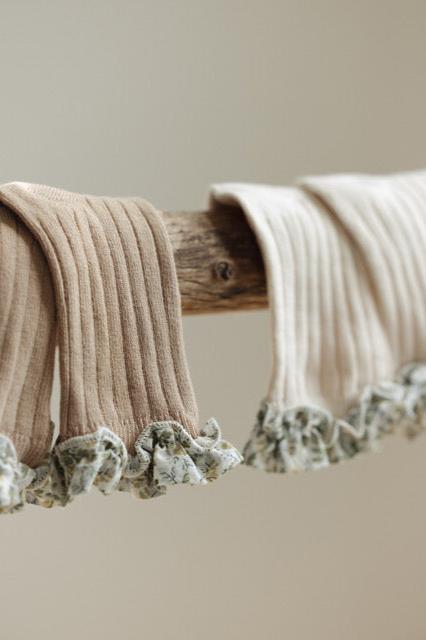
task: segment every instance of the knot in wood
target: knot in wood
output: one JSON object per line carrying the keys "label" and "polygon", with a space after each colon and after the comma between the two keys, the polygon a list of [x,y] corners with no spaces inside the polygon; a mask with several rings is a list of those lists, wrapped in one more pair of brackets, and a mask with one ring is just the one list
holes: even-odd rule
{"label": "knot in wood", "polygon": [[225,261],[220,261],[215,264],[213,268],[214,274],[219,278],[227,282],[232,276],[234,271],[232,266],[229,262]]}

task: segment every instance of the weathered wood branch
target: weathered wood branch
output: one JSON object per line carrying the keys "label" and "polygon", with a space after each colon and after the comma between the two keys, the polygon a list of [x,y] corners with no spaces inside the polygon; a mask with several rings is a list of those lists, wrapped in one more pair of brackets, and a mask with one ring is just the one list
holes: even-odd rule
{"label": "weathered wood branch", "polygon": [[182,301],[182,310],[184,314],[195,314],[265,308],[267,304],[265,275],[262,258],[255,238],[241,210],[236,207],[220,206],[204,212],[165,213],[164,218],[174,251]]}

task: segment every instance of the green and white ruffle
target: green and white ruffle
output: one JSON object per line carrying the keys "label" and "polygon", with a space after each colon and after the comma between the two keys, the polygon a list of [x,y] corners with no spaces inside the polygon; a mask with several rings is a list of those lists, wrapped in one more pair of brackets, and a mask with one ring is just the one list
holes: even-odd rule
{"label": "green and white ruffle", "polygon": [[344,419],[337,419],[330,413],[319,408],[303,406],[281,410],[265,401],[259,411],[256,424],[244,449],[243,454],[245,464],[269,472],[287,472],[322,468],[339,461],[351,458],[359,452],[377,450],[379,441],[382,436],[393,431],[398,427],[404,429],[409,437],[413,437],[426,428],[426,364],[414,363],[403,368],[396,381],[367,387],[364,391],[359,402],[347,415]]}
{"label": "green and white ruffle", "polygon": [[18,461],[17,455],[13,444],[10,439],[5,436],[0,436],[0,513],[4,513],[13,512],[22,508],[25,502],[25,491],[35,477],[35,472],[26,465]]}
{"label": "green and white ruffle", "polygon": [[0,435],[0,512],[11,512],[22,507],[26,502],[46,507],[68,504],[76,496],[90,491],[95,486],[105,495],[117,490],[128,491],[140,498],[149,498],[163,495],[169,486],[179,484],[205,484],[216,479],[242,461],[242,457],[234,447],[223,439],[217,422],[211,418],[198,437],[191,437],[179,423],[172,421],[153,423],[145,429],[136,441],[134,455],[129,455],[122,440],[108,428],[102,427],[92,434],[77,436],[56,445],[47,462],[34,469],[18,462],[14,446],[9,438]]}

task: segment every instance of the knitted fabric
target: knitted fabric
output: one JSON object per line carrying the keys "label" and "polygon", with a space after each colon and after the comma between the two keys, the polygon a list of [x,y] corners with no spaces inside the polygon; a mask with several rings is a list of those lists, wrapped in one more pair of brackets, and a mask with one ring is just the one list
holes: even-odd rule
{"label": "knitted fabric", "polygon": [[426,272],[424,257],[426,241],[426,172],[387,176],[346,175],[305,178],[292,188],[242,184],[226,184],[213,186],[211,200],[241,206],[256,236],[264,259],[272,318],[273,368],[269,388],[244,454],[246,463],[270,471],[283,471],[322,467],[376,446],[379,436],[405,424],[411,434],[425,426],[426,386]]}
{"label": "knitted fabric", "polygon": [[[168,484],[207,482],[239,462],[239,454],[221,438],[217,424],[211,420],[200,434],[198,427],[198,413],[183,347],[179,292],[173,255],[160,212],[144,200],[133,198],[120,199],[85,196],[41,186],[13,182],[0,188],[0,281],[2,305],[0,312],[0,430],[5,453],[0,459],[0,485],[5,496],[0,505],[6,511],[21,505],[25,500],[45,505],[67,503],[74,495],[88,491],[93,484],[106,493],[123,488],[143,497],[162,494]],[[60,353],[61,402],[59,438],[51,453],[52,435],[49,408],[56,334]]]}

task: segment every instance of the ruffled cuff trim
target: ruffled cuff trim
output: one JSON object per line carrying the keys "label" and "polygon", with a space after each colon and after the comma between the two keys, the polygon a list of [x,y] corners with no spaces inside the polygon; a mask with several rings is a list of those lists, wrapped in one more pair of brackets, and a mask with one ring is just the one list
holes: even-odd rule
{"label": "ruffled cuff trim", "polygon": [[12,442],[4,436],[0,436],[0,511],[13,511],[27,502],[47,507],[55,505],[65,505],[78,495],[89,492],[95,485],[103,494],[109,494],[116,490],[127,491],[140,498],[150,498],[165,494],[168,486],[178,484],[205,484],[217,478],[241,462],[243,458],[234,447],[223,439],[216,421],[212,419],[207,424],[199,436],[194,438],[179,424],[172,421],[153,423],[144,430],[135,443],[135,455],[129,455],[122,440],[106,427],[101,427],[93,434],[75,437],[56,445],[48,461],[34,470],[18,462]]}
{"label": "ruffled cuff trim", "polygon": [[402,427],[410,438],[426,428],[426,364],[415,363],[407,366],[402,369],[396,382],[366,387],[357,406],[352,409],[344,419],[337,419],[328,412],[318,408],[307,406],[278,410],[268,402],[263,403],[257,417],[257,421],[250,438],[244,449],[243,454],[245,464],[270,472],[287,472],[322,468],[339,461],[351,458],[359,452],[377,450],[379,439],[385,434],[393,432],[396,427]]}
{"label": "ruffled cuff trim", "polygon": [[0,434],[0,513],[8,513],[16,511],[22,508],[25,503],[25,491],[32,481],[35,475],[34,471],[24,464],[19,462],[17,456],[13,442],[6,436]]}

